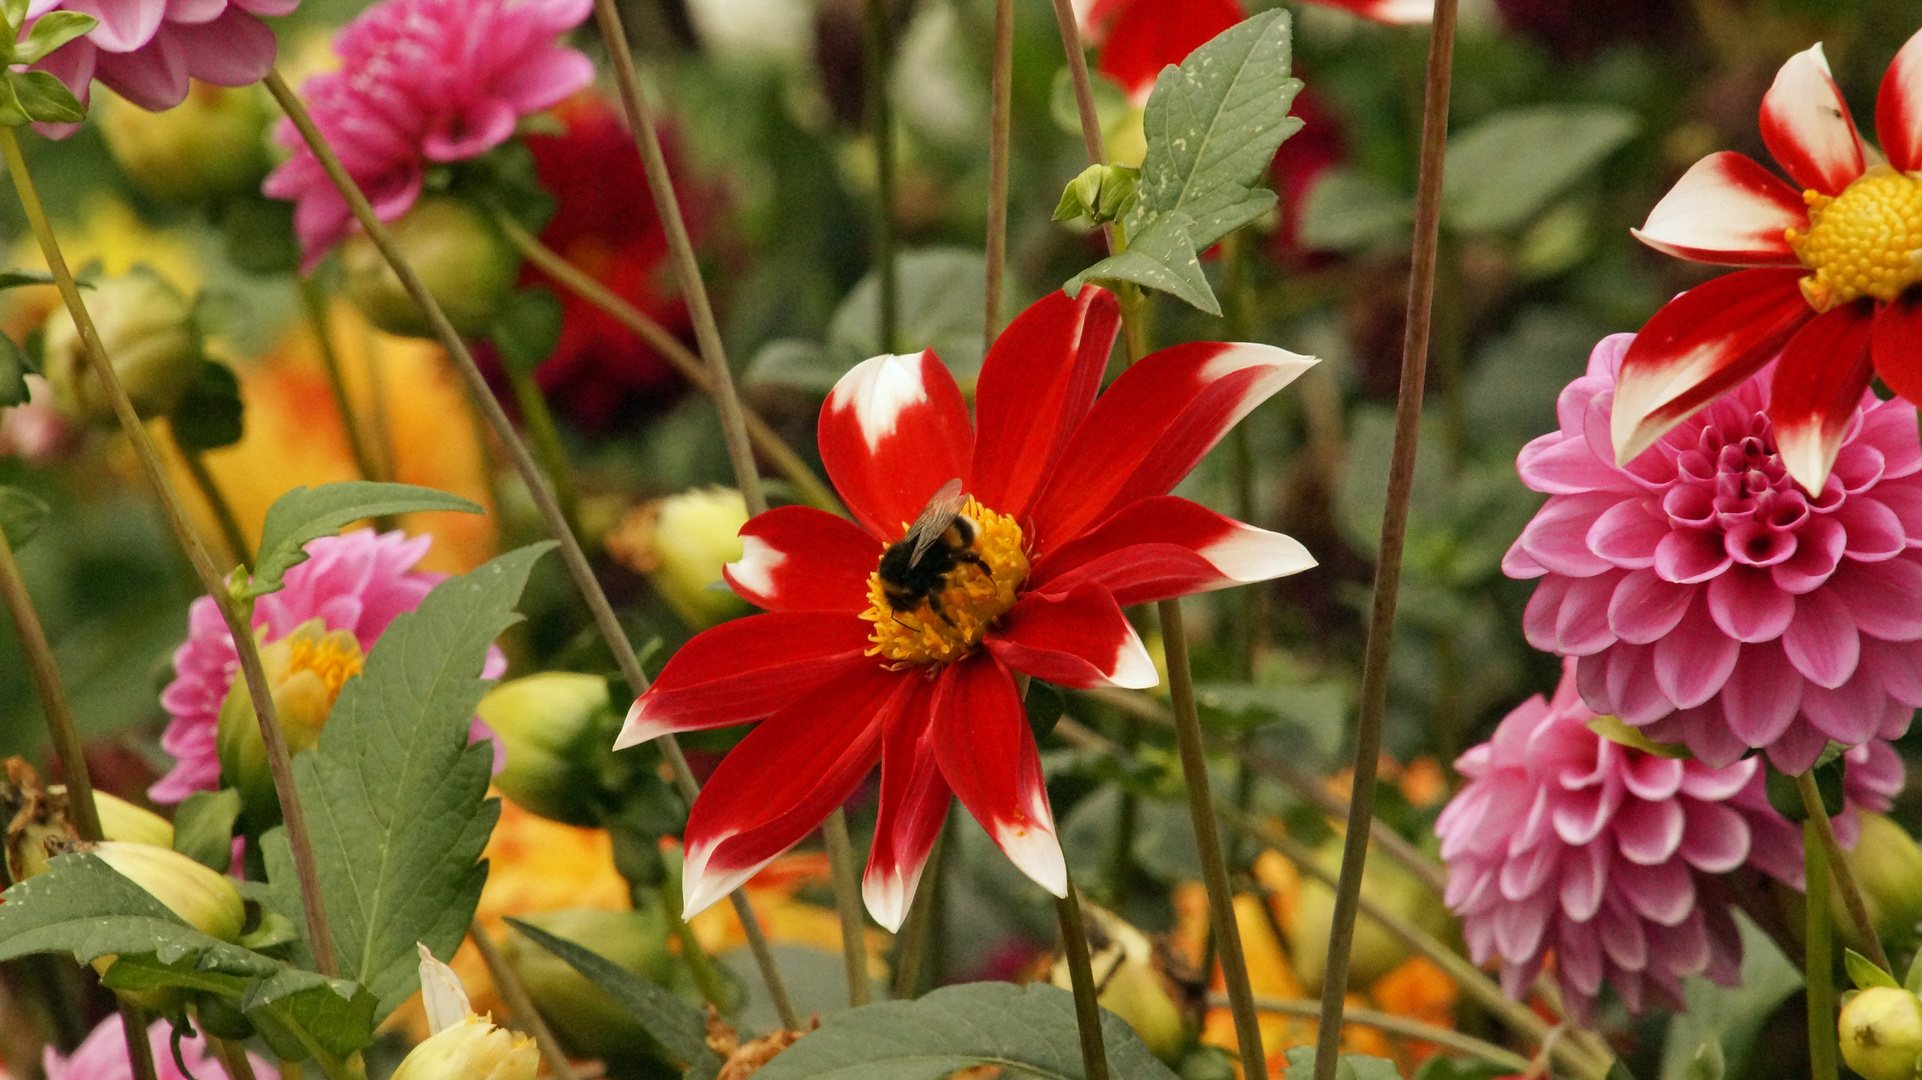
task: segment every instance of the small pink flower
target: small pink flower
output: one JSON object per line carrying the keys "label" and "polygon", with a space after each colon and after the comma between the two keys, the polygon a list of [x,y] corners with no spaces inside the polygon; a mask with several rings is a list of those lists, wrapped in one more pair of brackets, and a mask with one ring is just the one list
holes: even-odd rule
{"label": "small pink flower", "polygon": [[1787,774],[1805,771],[1831,739],[1849,746],[1902,735],[1922,697],[1922,543],[1922,457],[1915,406],[1863,392],[1846,417],[1833,470],[1816,496],[1807,495],[1787,472],[1768,413],[1773,367],[1764,367],[1674,427],[1626,466],[1615,466],[1609,428],[1617,377],[1633,336],[1617,334],[1595,348],[1586,375],[1570,384],[1559,398],[1560,430],[1536,439],[1522,451],[1517,465],[1526,485],[1551,496],[1503,559],[1509,577],[1542,579],[1526,610],[1523,629],[1536,648],[1578,658],[1579,688],[1588,705],[1641,728],[1656,741],[1682,743],[1709,765],[1726,765],[1759,747]]}
{"label": "small pink flower", "polygon": [[[370,528],[315,540],[305,547],[310,558],[286,572],[284,589],[257,599],[253,624],[270,644],[312,619],[323,619],[328,630],[352,631],[365,655],[396,616],[414,609],[446,575],[412,569],[432,545],[431,535],[409,537],[399,530],[377,534]],[[177,803],[196,791],[216,790],[221,776],[215,740],[220,710],[239,669],[232,638],[212,598],[203,596],[191,603],[188,640],[174,653],[175,678],[163,691],[160,702],[172,717],[162,737],[163,748],[177,760],[173,769],[150,788],[149,796],[159,803]],[[482,677],[495,678],[506,668],[504,654],[491,650]],[[476,719],[475,735],[491,735]],[[497,744],[496,767],[502,764]]]}
{"label": "small pink flower", "polygon": [[[1696,761],[1661,757],[1602,738],[1586,725],[1595,716],[1576,691],[1576,662],[1570,659],[1553,700],[1532,697],[1506,716],[1491,740],[1462,754],[1455,766],[1470,781],[1444,809],[1435,826],[1450,873],[1445,900],[1464,920],[1464,937],[1477,964],[1500,958],[1504,991],[1520,999],[1549,959],[1572,1016],[1587,1023],[1604,982],[1636,1013],[1653,1007],[1684,1008],[1681,979],[1701,974],[1727,986],[1737,982],[1742,954],[1726,880],[1730,874],[1758,872],[1801,886],[1801,831],[1768,806],[1761,760],[1752,756],[1719,768]],[[1886,810],[1891,792],[1901,786],[1901,763],[1892,748],[1879,741],[1852,750],[1846,785],[1851,810],[1837,822],[1850,845],[1856,835],[1855,806]]]}
{"label": "small pink flower", "polygon": [[[63,1056],[49,1046],[44,1052],[43,1063],[46,1080],[134,1080],[134,1071],[128,1057],[122,1018],[116,1013],[103,1019],[71,1055]],[[166,1020],[153,1022],[148,1031],[157,1080],[189,1080],[189,1076],[205,1078],[225,1075],[218,1060],[210,1053],[202,1036],[184,1037],[180,1043],[180,1060],[186,1067],[186,1072],[176,1063],[171,1045],[171,1026]],[[272,1066],[249,1051],[249,1058],[257,1076],[273,1076]]]}
{"label": "small pink flower", "polygon": [[[510,139],[520,118],[552,107],[591,82],[595,71],[587,56],[556,41],[588,16],[593,0],[381,0],[346,26],[334,40],[342,68],[307,79],[301,90],[317,124],[384,221],[396,219],[412,207],[431,164],[468,160]],[[277,137],[296,152],[265,180],[265,194],[297,202],[296,223],[308,269],[353,230],[349,210],[289,121],[282,124]]]}

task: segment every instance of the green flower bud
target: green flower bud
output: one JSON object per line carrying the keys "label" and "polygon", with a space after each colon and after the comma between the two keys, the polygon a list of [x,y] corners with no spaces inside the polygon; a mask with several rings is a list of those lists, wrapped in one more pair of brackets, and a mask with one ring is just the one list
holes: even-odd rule
{"label": "green flower bud", "polygon": [[[1143,932],[1111,912],[1084,902],[1081,907],[1088,924],[1092,968],[1099,991],[1099,1004],[1128,1022],[1151,1051],[1163,1061],[1174,1062],[1182,1056],[1198,1027],[1199,1014],[1190,999],[1167,973],[1163,956]],[[1049,980],[1062,989],[1073,989],[1065,955],[1056,959]]]}
{"label": "green flower bud", "polygon": [[[613,1060],[652,1056],[654,1043],[627,1010],[564,961],[516,932],[509,932],[501,949],[569,1054]],[[521,916],[527,922],[562,938],[583,944],[613,962],[657,984],[671,985],[677,976],[676,963],[668,945],[669,927],[660,910],[611,911],[587,909],[569,909]]]}
{"label": "green flower bud", "polygon": [[1913,1080],[1917,1075],[1918,1056],[1922,1054],[1922,1001],[1905,989],[1890,987],[1874,987],[1857,993],[1841,1011],[1838,1027],[1842,1055],[1848,1066],[1867,1080]]}
{"label": "green flower bud", "polygon": [[142,844],[172,850],[174,842],[174,829],[171,823],[157,814],[112,795],[96,790],[94,794],[95,805],[105,840]]}
{"label": "green flower bud", "polygon": [[[489,331],[517,280],[520,260],[485,211],[462,199],[442,194],[421,197],[405,215],[389,225],[398,247],[459,333],[475,337]],[[340,247],[351,299],[375,325],[391,334],[432,338],[433,328],[374,244],[362,233],[357,233]]]}
{"label": "green flower bud", "polygon": [[[1327,885],[1304,874],[1285,929],[1296,971],[1305,986],[1319,988],[1325,971],[1326,947],[1333,916],[1334,892]],[[1435,934],[1446,936],[1450,919],[1447,910],[1426,886],[1393,860],[1370,858],[1363,873],[1362,892],[1369,900]],[[1355,925],[1351,957],[1351,985],[1366,986],[1410,957],[1408,947],[1373,920],[1362,918]],[[1317,849],[1316,862],[1332,875],[1340,871],[1343,843],[1338,836]]]}
{"label": "green flower bud", "polygon": [[466,1019],[442,1030],[415,1046],[392,1074],[392,1080],[534,1080],[539,1066],[538,1052],[532,1039],[520,1037],[482,1017],[469,1014]]}
{"label": "green flower bud", "polygon": [[[1862,811],[1860,840],[1845,857],[1865,900],[1874,928],[1892,950],[1903,951],[1922,934],[1922,871],[1922,848],[1902,827],[1883,815]],[[1846,942],[1859,949],[1852,920],[1848,916],[1836,892],[1835,920]]]}
{"label": "green flower bud", "polygon": [[721,572],[724,565],[741,558],[744,549],[738,532],[748,519],[744,501],[738,490],[709,486],[647,503],[633,510],[605,541],[608,551],[624,564],[645,574],[660,595],[693,629],[704,629],[748,612],[748,604],[728,588]]}
{"label": "green flower bud", "polygon": [[[146,267],[138,267],[127,275],[99,280],[81,295],[116,375],[141,418],[152,418],[170,413],[198,378],[205,359],[191,304],[177,289]],[[112,405],[94,373],[78,331],[64,306],[50,312],[44,330],[43,366],[55,406],[72,417],[107,424],[115,422]]]}
{"label": "green flower bud", "polygon": [[[290,754],[313,748],[344,682],[360,671],[365,661],[355,636],[349,631],[329,631],[318,617],[305,622],[281,640],[261,647],[263,667]],[[249,687],[237,672],[218,718],[216,746],[224,782],[239,789],[246,811],[265,821],[278,820],[279,805]]]}
{"label": "green flower bud", "polygon": [[270,115],[257,88],[229,89],[196,82],[181,105],[159,113],[149,112],[112,93],[99,95],[94,114],[111,155],[135,186],[164,202],[188,203],[256,188],[269,167],[265,135]]}
{"label": "green flower bud", "polygon": [[544,672],[501,684],[484,696],[477,710],[506,751],[506,765],[495,778],[496,787],[519,806],[541,816],[574,825],[589,826],[599,824],[600,767],[621,720],[613,712],[605,680],[598,676],[566,672]]}
{"label": "green flower bud", "polygon": [[1132,210],[1137,198],[1138,169],[1114,165],[1091,165],[1068,184],[1054,213],[1055,221],[1072,221],[1084,219],[1097,226],[1118,220]]}
{"label": "green flower bud", "polygon": [[240,936],[246,918],[241,896],[230,879],[175,851],[140,843],[104,841],[92,847],[92,854],[149,892],[190,925],[211,936],[231,942]]}

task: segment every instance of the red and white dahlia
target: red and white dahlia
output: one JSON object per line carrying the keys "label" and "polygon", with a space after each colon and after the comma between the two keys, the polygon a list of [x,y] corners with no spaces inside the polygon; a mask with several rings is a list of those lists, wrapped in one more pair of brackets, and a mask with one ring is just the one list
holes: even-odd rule
{"label": "red and white dahlia", "polygon": [[[1075,298],[1057,292],[1026,310],[994,343],[979,375],[974,421],[953,378],[935,354],[877,356],[847,372],[828,397],[818,423],[822,460],[855,521],[796,505],[765,512],[743,527],[743,557],[726,570],[732,588],[768,612],[724,624],[691,639],[631,708],[616,748],[675,733],[762,721],[725,759],[692,809],[686,835],[684,902],[690,915],[712,904],[811,832],[881,762],[880,808],[863,894],[876,921],[892,930],[902,921],[953,793],[1024,873],[1058,896],[1067,894],[1065,868],[1015,673],[1071,687],[1155,685],[1154,665],[1121,607],[1294,574],[1315,564],[1298,541],[1225,518],[1169,492],[1240,418],[1316,361],[1266,345],[1194,343],[1147,356],[1096,397],[1119,321],[1113,296],[1091,287]],[[936,493],[958,478],[966,498],[961,527],[949,534],[950,567],[918,601],[881,580],[880,563]]]}
{"label": "red and white dahlia", "polygon": [[1750,267],[1684,292],[1649,320],[1624,361],[1610,430],[1617,459],[1626,464],[1690,414],[1752,375],[1779,354],[1769,413],[1788,473],[1808,492],[1821,492],[1853,412],[1874,374],[1911,402],[1922,400],[1922,228],[1922,31],[1900,50],[1880,86],[1876,122],[1882,155],[1863,144],[1819,44],[1785,62],[1761,104],[1760,123],[1764,142],[1795,185],[1786,184],[1747,156],[1725,150],[1700,160],[1656,206],[1636,236],[1653,248],[1693,261]]}

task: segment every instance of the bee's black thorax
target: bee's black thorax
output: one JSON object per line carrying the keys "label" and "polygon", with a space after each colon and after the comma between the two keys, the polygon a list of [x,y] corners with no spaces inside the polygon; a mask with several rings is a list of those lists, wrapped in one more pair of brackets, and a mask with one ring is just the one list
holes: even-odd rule
{"label": "bee's black thorax", "polygon": [[973,525],[966,517],[956,517],[932,543],[928,544],[917,560],[915,553],[916,545],[912,536],[892,544],[884,553],[876,570],[889,601],[898,611],[911,610],[927,599],[932,609],[939,613],[940,606],[937,595],[946,584],[948,575],[961,564],[971,564],[985,568],[980,557],[971,549],[976,533]]}

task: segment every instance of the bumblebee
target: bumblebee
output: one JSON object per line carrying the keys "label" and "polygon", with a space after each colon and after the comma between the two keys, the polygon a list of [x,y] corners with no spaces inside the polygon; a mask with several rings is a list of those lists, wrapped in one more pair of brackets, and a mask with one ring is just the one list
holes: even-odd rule
{"label": "bumblebee", "polygon": [[972,548],[977,531],[975,524],[961,512],[967,503],[960,478],[951,480],[935,493],[901,539],[886,549],[876,572],[889,603],[896,611],[913,611],[924,599],[934,613],[953,625],[941,609],[939,594],[949,574],[960,565],[971,564],[986,574],[991,570]]}

